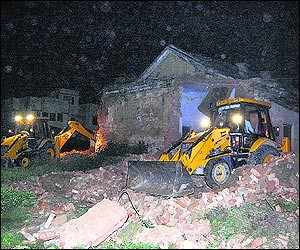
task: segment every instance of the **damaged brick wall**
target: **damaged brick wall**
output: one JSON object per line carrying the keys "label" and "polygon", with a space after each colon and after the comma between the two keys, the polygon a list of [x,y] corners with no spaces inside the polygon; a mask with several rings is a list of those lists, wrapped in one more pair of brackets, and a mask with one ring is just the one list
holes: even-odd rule
{"label": "damaged brick wall", "polygon": [[160,88],[141,89],[134,91],[122,91],[121,93],[105,96],[104,103],[107,109],[106,125],[106,135],[107,140],[116,143],[128,143],[130,146],[144,141],[152,149],[162,150],[162,147],[167,148],[173,142],[179,138],[179,123],[181,114],[180,109],[180,96],[181,94],[180,87],[168,86]]}
{"label": "damaged brick wall", "polygon": [[[113,142],[122,143],[135,144],[139,142],[145,142],[155,149],[166,149],[181,136],[180,134],[181,102],[181,97],[183,89],[183,85],[192,84],[209,84],[209,94],[202,103],[201,108],[203,113],[208,110],[210,102],[215,102],[217,98],[229,98],[233,89],[236,97],[243,97],[254,98],[271,102],[273,98],[264,98],[266,94],[270,96],[270,85],[267,89],[261,80],[255,79],[248,79],[236,73],[235,68],[213,64],[210,60],[202,58],[200,61],[190,55],[172,47],[164,50],[160,56],[145,70],[137,81],[133,82],[107,86],[103,96],[103,103],[107,110],[106,122],[103,126],[106,130],[106,139]],[[210,91],[219,89],[224,92],[220,97],[216,91]],[[214,70],[215,67],[221,70]]]}
{"label": "damaged brick wall", "polygon": [[258,78],[254,78],[243,82],[243,86],[247,92],[246,96],[260,100],[270,102],[272,106],[270,112],[271,119],[273,126],[278,125],[280,129],[280,133],[277,139],[278,143],[282,144],[282,140],[284,128],[285,125],[291,125],[291,140],[290,144],[292,152],[299,153],[299,112],[296,111],[289,102],[293,102],[293,97],[288,102],[287,99],[289,98],[284,98],[281,93],[282,89],[276,83]]}
{"label": "damaged brick wall", "polygon": [[[176,78],[168,82],[161,81],[161,83],[147,82],[147,85],[123,88],[119,90],[106,93],[103,97],[103,104],[106,110],[101,116],[105,117],[105,122],[101,122],[106,140],[115,143],[125,143],[132,145],[143,142],[149,145],[149,151],[156,150],[161,151],[168,148],[177,140],[181,137],[180,131],[181,105],[181,99],[183,88],[183,83],[194,83],[196,79],[185,77],[185,81],[180,81]],[[200,82],[207,82],[215,85],[226,80],[214,80],[203,79],[203,75]],[[237,81],[227,80],[226,82],[230,88],[231,83],[237,84]],[[248,92],[241,86],[237,91],[242,92]]]}
{"label": "damaged brick wall", "polygon": [[270,115],[272,120],[273,126],[278,125],[280,129],[280,133],[278,137],[278,142],[282,144],[282,138],[284,135],[284,125],[291,125],[291,142],[290,140],[291,151],[299,154],[299,113],[287,109],[275,103],[272,103],[272,107],[270,110]]}

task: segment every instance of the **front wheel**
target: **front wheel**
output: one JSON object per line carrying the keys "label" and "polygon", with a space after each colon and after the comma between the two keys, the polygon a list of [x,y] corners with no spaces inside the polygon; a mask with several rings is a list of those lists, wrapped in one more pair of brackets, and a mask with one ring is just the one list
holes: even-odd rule
{"label": "front wheel", "polygon": [[268,145],[261,145],[260,147],[253,152],[252,153],[249,157],[247,161],[248,164],[263,164],[269,161],[272,157],[281,155],[280,154],[279,152],[275,147]]}
{"label": "front wheel", "polygon": [[228,163],[224,160],[220,158],[212,158],[207,164],[205,168],[205,181],[207,185],[211,188],[215,188],[218,187],[226,182],[230,175],[230,169]]}

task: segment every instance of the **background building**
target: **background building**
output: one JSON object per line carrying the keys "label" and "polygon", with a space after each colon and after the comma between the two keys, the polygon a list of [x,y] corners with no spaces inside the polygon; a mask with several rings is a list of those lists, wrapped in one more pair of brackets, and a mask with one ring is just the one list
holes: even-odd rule
{"label": "background building", "polygon": [[48,117],[50,127],[56,134],[66,127],[69,120],[73,119],[79,122],[88,129],[94,131],[98,131],[97,119],[98,105],[90,103],[84,104],[79,104],[79,91],[68,89],[60,88],[49,93],[49,96],[43,97],[38,97],[30,96],[17,98],[13,97],[2,100],[1,125],[1,131],[2,135],[5,135],[9,129],[13,129],[14,125],[14,119],[15,115],[25,115],[29,113],[38,116]]}

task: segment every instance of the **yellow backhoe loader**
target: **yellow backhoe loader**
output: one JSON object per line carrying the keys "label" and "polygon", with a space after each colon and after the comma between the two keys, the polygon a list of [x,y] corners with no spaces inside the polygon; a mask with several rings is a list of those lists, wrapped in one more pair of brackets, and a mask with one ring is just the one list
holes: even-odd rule
{"label": "yellow backhoe loader", "polygon": [[[245,164],[262,164],[268,161],[274,156],[279,156],[281,152],[289,152],[288,142],[282,147],[277,141],[278,132],[278,127],[273,127],[269,113],[271,107],[271,103],[248,98],[234,98],[216,102],[211,111],[211,124],[207,130],[200,132],[190,131],[190,133],[174,144],[170,149],[163,153],[157,161],[128,161],[128,170],[126,183],[126,187],[138,192],[143,192],[158,196],[173,197],[188,195],[194,193],[194,183],[191,176],[193,174],[204,175],[206,183],[210,188],[220,187],[224,184],[234,169]],[[284,138],[286,143],[288,138]]]}
{"label": "yellow backhoe loader", "polygon": [[44,159],[55,158],[60,159],[61,149],[75,132],[82,134],[90,139],[90,145],[94,150],[96,139],[96,134],[87,130],[84,126],[77,122],[72,120],[68,121],[68,126],[55,136],[50,132],[50,128],[48,124],[49,117],[35,117],[31,115],[27,115],[26,117],[16,116],[15,119],[15,134],[11,136],[2,138],[1,147],[1,159],[5,165],[13,164],[24,168],[29,167],[32,160],[37,157]]}

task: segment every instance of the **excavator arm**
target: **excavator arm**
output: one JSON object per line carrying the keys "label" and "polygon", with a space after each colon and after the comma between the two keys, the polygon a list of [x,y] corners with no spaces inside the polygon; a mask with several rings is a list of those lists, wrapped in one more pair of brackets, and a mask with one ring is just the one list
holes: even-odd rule
{"label": "excavator arm", "polygon": [[68,121],[68,123],[69,127],[68,127],[63,130],[57,135],[54,138],[56,150],[56,154],[57,158],[60,158],[60,153],[62,148],[65,144],[75,132],[79,132],[80,133],[88,138],[94,143],[96,142],[96,135],[95,133],[91,133],[82,125],[78,122],[71,120],[72,121]]}

